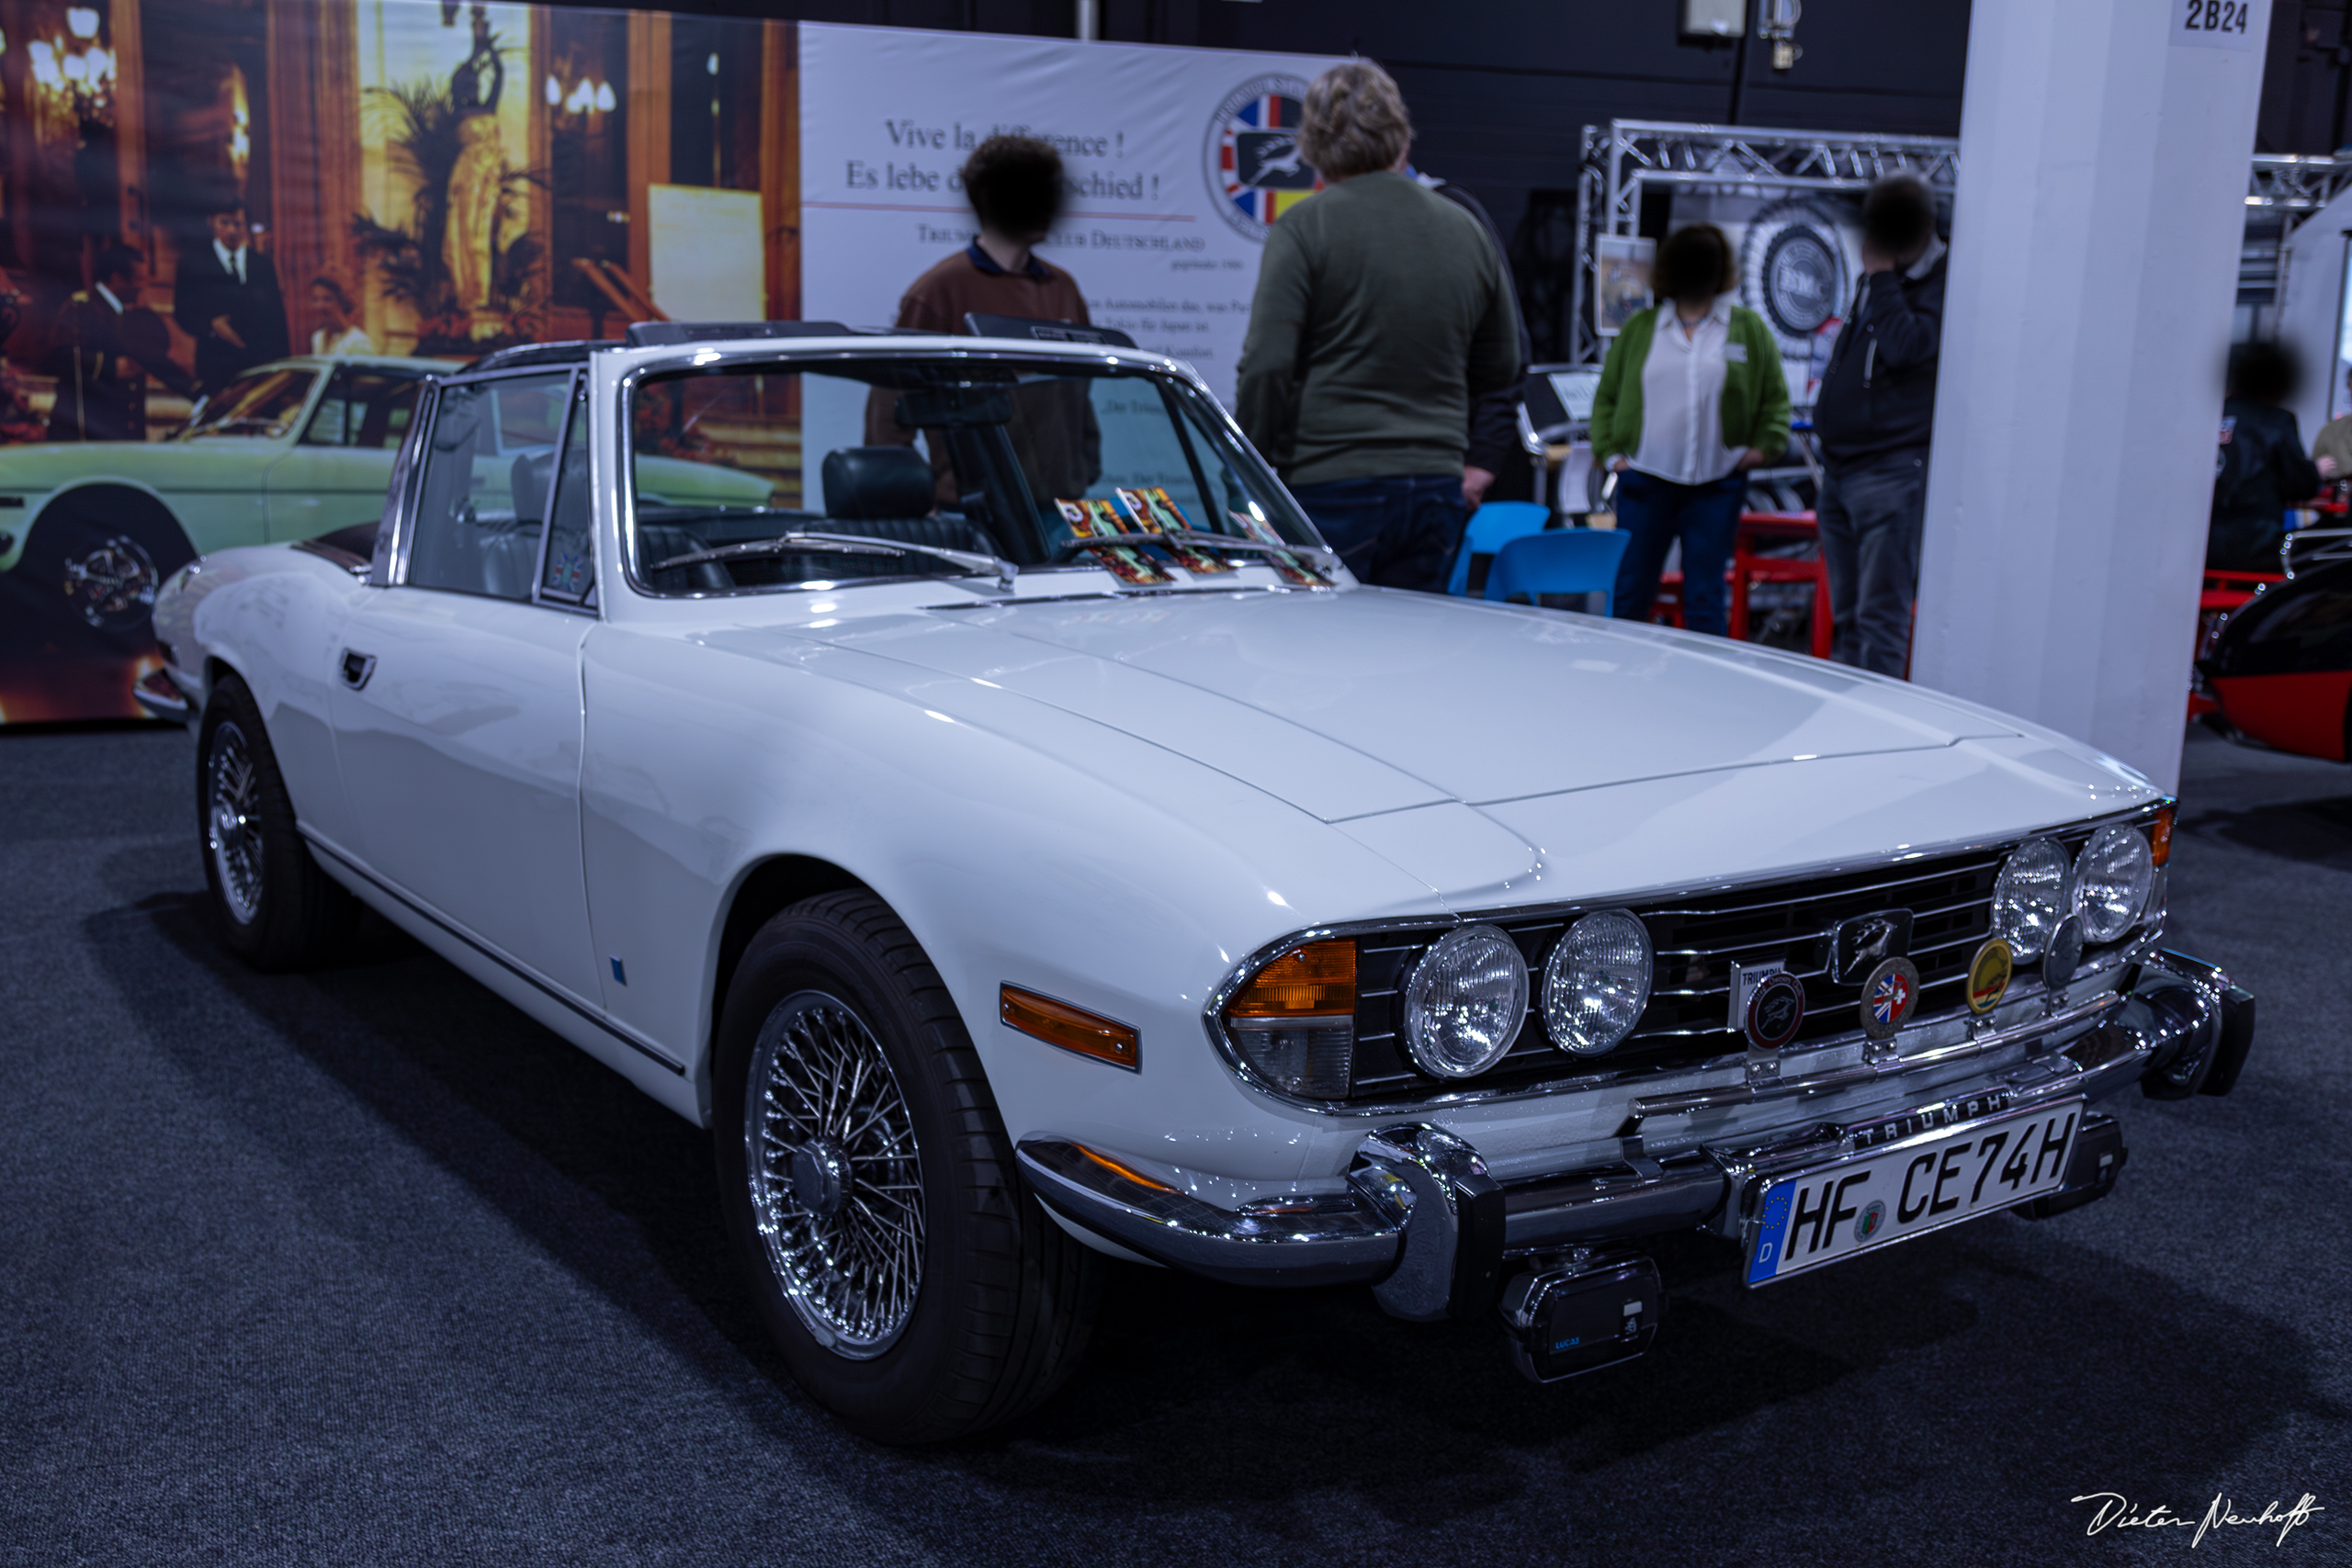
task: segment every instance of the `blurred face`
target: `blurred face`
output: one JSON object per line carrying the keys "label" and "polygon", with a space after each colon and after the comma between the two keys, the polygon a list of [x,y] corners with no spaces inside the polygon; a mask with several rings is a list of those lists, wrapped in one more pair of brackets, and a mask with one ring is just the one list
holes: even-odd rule
{"label": "blurred face", "polygon": [[249,240],[249,227],[244,214],[241,210],[212,215],[210,224],[214,239],[220,244],[232,252],[246,245]]}
{"label": "blurred face", "polygon": [[143,265],[133,265],[100,280],[120,299],[128,301],[133,299],[144,287],[145,279]]}
{"label": "blurred face", "polygon": [[345,312],[341,302],[332,291],[322,286],[313,286],[310,291],[310,299],[313,311],[318,318],[328,324],[339,326],[345,323]]}

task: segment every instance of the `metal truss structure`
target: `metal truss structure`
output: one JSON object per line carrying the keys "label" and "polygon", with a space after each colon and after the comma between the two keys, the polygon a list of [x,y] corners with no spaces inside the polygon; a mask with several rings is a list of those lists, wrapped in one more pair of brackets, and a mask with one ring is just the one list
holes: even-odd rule
{"label": "metal truss structure", "polygon": [[[2250,212],[2260,209],[2308,216],[2339,195],[2352,180],[2352,160],[2325,155],[2257,154],[2253,156],[2246,205]],[[2301,219],[2290,219],[2290,229]]]}
{"label": "metal truss structure", "polygon": [[[1584,128],[1569,308],[1571,363],[1593,364],[1607,347],[1591,324],[1597,237],[1637,234],[1644,192],[1653,186],[1768,197],[1806,192],[1860,192],[1879,178],[1902,172],[1916,175],[1938,191],[1950,192],[1956,183],[1959,142],[1948,138],[1835,133],[1620,119]],[[2257,154],[2252,157],[2246,206],[2250,224],[2262,224],[2265,243],[2250,249],[2241,275],[2241,294],[2251,285],[2268,296],[2276,290],[2278,243],[2298,224],[2352,184],[2352,160],[2321,155]]]}
{"label": "metal truss structure", "polygon": [[1804,191],[1859,192],[1889,174],[1914,173],[1939,190],[1950,190],[1956,178],[1957,140],[1943,138],[1798,131],[1622,119],[1584,128],[1570,310],[1572,362],[1598,363],[1607,344],[1592,329],[1591,302],[1598,236],[1637,234],[1644,191],[1654,186],[1726,194],[1773,196]]}

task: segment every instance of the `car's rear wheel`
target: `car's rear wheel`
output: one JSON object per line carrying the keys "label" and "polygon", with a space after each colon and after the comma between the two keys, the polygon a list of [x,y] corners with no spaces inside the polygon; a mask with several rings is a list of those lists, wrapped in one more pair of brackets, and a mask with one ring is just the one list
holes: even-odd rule
{"label": "car's rear wheel", "polygon": [[227,945],[257,970],[278,971],[309,966],[333,956],[347,941],[358,914],[356,900],[320,868],[301,836],[257,705],[245,683],[232,673],[216,680],[199,730],[198,780],[200,845],[212,908]]}
{"label": "car's rear wheel", "polygon": [[877,1441],[912,1444],[949,1439],[1016,1416],[1046,1398],[1080,1359],[1099,1287],[1100,1258],[1062,1232],[1024,1189],[974,1047],[939,977],[907,929],[871,894],[846,891],[807,900],[776,915],[752,938],[728,987],[714,1066],[714,1132],[727,1229],[766,1325],[797,1383],[856,1431]]}

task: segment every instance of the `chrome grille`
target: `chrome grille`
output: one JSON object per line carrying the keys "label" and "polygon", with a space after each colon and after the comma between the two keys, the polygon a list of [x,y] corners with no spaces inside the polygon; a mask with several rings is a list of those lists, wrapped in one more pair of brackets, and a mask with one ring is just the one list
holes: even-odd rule
{"label": "chrome grille", "polygon": [[[1712,1058],[1746,1051],[1746,1042],[1728,1021],[1732,964],[1778,962],[1804,982],[1807,1010],[1799,1045],[1858,1031],[1860,986],[1830,981],[1826,932],[1840,920],[1885,909],[1908,908],[1915,916],[1908,955],[1921,973],[1920,1018],[1962,1009],[1967,968],[1977,948],[1991,934],[1991,899],[2001,863],[2019,840],[1993,847],[1843,873],[1628,906],[1645,922],[1657,956],[1651,1001],[1631,1036],[1603,1057],[1573,1058],[1553,1046],[1539,1015],[1542,965],[1557,938],[1584,909],[1484,917],[1515,938],[1533,976],[1530,1011],[1510,1053],[1475,1085],[1481,1090],[1534,1088],[1633,1072],[1684,1070]],[[1355,1052],[1349,1101],[1407,1100],[1465,1087],[1419,1073],[1404,1054],[1399,1035],[1403,978],[1440,930],[1360,936]],[[2096,824],[2043,834],[2078,854]]]}

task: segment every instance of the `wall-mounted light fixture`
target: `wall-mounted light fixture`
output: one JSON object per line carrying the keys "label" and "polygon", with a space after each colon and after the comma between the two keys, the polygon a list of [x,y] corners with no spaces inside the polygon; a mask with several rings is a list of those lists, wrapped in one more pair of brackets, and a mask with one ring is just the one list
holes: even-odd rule
{"label": "wall-mounted light fixture", "polygon": [[1748,0],[1682,0],[1680,31],[1684,36],[1716,39],[1736,39],[1746,35]]}

